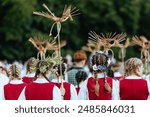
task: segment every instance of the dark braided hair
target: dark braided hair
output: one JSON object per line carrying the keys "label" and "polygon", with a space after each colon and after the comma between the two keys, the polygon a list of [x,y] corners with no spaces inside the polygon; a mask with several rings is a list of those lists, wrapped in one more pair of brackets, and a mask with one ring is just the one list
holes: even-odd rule
{"label": "dark braided hair", "polygon": [[[62,72],[62,75],[64,75],[66,70],[67,70],[67,67],[65,63],[63,63],[61,64],[62,70],[61,68]],[[57,71],[60,76],[60,65],[57,66],[58,70],[59,71]]]}
{"label": "dark braided hair", "polygon": [[[61,74],[60,70],[61,70],[62,70],[62,75],[64,79],[65,72],[67,71],[67,67],[66,63],[62,63],[61,65],[60,65],[60,64],[54,67],[55,70],[56,68],[56,73],[55,73],[58,78]],[[60,69],[60,66],[63,68]]]}
{"label": "dark braided hair", "polygon": [[[108,92],[109,91],[110,87],[108,83],[107,82],[106,78],[107,72],[109,73],[110,72],[108,67],[108,63],[109,57],[104,53],[100,52],[96,52],[91,58],[91,64],[93,68],[94,76],[95,82],[96,80],[96,85],[94,85],[98,88],[95,88],[95,92],[98,97],[99,94],[98,86],[99,87],[98,81],[97,74],[97,73],[102,72],[104,75],[105,88]],[[108,88],[109,86],[109,89]]]}
{"label": "dark braided hair", "polygon": [[85,81],[87,78],[87,73],[84,71],[78,71],[75,76],[77,83],[79,89],[79,85],[81,81]]}
{"label": "dark braided hair", "polygon": [[[100,72],[107,71],[108,67],[108,60],[109,58],[106,54],[97,52],[91,57],[91,64],[92,66],[96,65],[98,69],[97,68],[97,72]],[[93,68],[93,70],[94,70],[94,69]]]}

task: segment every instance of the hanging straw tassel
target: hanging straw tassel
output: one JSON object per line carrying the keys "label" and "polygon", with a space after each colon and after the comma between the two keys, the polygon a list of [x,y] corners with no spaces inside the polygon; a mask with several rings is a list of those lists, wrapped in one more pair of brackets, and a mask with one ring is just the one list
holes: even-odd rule
{"label": "hanging straw tassel", "polygon": [[120,48],[120,57],[122,61],[122,66],[123,72],[122,70],[123,74],[123,77],[125,77],[125,75],[124,68],[125,70],[124,64],[124,60],[126,53],[126,52],[125,48]]}
{"label": "hanging straw tassel", "polygon": [[104,72],[104,82],[105,82],[104,86],[105,90],[109,93],[111,93],[112,89],[108,83],[106,77],[106,72]]}
{"label": "hanging straw tassel", "polygon": [[[61,95],[64,96],[66,91],[65,90],[63,83],[62,79],[63,80],[62,70],[61,59],[59,59],[60,67],[60,72],[61,86],[60,87]],[[59,50],[58,48],[59,52],[58,50],[59,58],[61,58],[61,54],[60,41],[60,37],[59,33],[61,29],[61,27],[58,23],[57,25],[57,29],[58,35],[57,33],[58,42],[58,46]]]}

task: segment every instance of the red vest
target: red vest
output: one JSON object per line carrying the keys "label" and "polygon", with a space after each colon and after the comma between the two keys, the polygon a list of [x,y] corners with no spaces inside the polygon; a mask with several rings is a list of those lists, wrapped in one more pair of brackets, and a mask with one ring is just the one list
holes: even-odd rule
{"label": "red vest", "polygon": [[25,83],[17,84],[13,84],[9,83],[5,85],[4,88],[4,95],[6,100],[18,100],[19,97],[23,89],[26,85]]}
{"label": "red vest", "polygon": [[[95,93],[95,87],[96,83],[95,79],[91,77],[91,78],[88,79],[87,87],[88,89],[89,96],[89,100],[111,100],[112,98],[112,94],[107,92],[104,87],[104,78],[98,78],[98,82],[100,85],[99,91],[99,95],[98,97]],[[109,84],[112,89],[112,78],[108,77],[107,76],[107,81]]]}
{"label": "red vest", "polygon": [[79,93],[80,89],[81,88],[76,88],[77,95]]}
{"label": "red vest", "polygon": [[143,79],[124,79],[120,81],[120,99],[123,100],[147,100],[149,94],[148,89],[147,81]]}
{"label": "red vest", "polygon": [[34,77],[26,77],[26,76],[22,78],[22,80],[23,82],[28,84],[34,81]]}
{"label": "red vest", "polygon": [[117,77],[115,77],[115,79],[120,80],[122,80],[123,77],[121,76]]}
{"label": "red vest", "polygon": [[[71,84],[67,82],[63,82],[64,88],[65,88],[65,92],[66,92],[64,96],[64,100],[70,100],[71,98],[71,91],[70,87],[71,89]],[[61,83],[58,83],[53,82],[60,90]]]}
{"label": "red vest", "polygon": [[33,83],[35,82],[28,84],[26,88],[25,93],[26,100],[52,100],[53,98],[53,92],[54,84],[50,82],[48,83]]}

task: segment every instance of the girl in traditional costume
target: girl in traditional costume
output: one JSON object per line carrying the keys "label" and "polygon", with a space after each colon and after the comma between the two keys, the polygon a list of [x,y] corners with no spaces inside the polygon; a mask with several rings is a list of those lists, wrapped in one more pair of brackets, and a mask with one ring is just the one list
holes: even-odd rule
{"label": "girl in traditional costume", "polygon": [[36,68],[35,81],[31,82],[33,83],[28,84],[28,85],[23,91],[19,99],[34,100],[61,100],[61,95],[60,91],[57,86],[56,86],[51,82],[49,81],[48,77],[51,67],[46,60],[41,60],[37,63]]}
{"label": "girl in traditional costume", "polygon": [[94,100],[108,100],[115,99],[116,94],[115,93],[117,89],[115,87],[115,82],[119,82],[112,79],[112,78],[107,76],[108,66],[110,62],[110,60],[108,56],[105,53],[101,52],[97,52],[92,56],[90,61],[93,68],[93,76],[89,78],[85,81],[83,86],[81,88],[79,92],[78,99],[87,100],[85,99]]}
{"label": "girl in traditional costume", "polygon": [[[62,99],[67,100],[77,100],[77,93],[75,87],[75,86],[70,83],[65,81],[64,79],[65,73],[67,70],[67,65],[64,63],[62,63],[60,68],[60,65],[57,65],[54,69],[56,75],[55,79],[52,80],[52,81],[61,91],[61,93]],[[64,89],[63,90],[65,91],[62,91],[62,89],[63,87]],[[61,77],[61,73],[62,71],[62,75]]]}
{"label": "girl in traditional costume", "polygon": [[81,87],[82,87],[83,83],[87,78],[88,77],[86,72],[84,71],[78,71],[75,76],[77,83],[76,89],[77,93],[78,94]]}
{"label": "girl in traditional costume", "polygon": [[7,70],[5,66],[1,61],[0,64],[0,100],[4,99],[3,98],[2,94],[3,96],[3,89],[4,85],[6,85],[9,81],[9,79],[7,75]]}
{"label": "girl in traditional costume", "polygon": [[30,83],[34,81],[35,77],[35,67],[33,67],[35,63],[36,65],[37,60],[33,57],[32,57],[27,61],[26,68],[26,74],[27,75],[23,76],[22,80],[24,81],[22,82],[29,83]]}
{"label": "girl in traditional costume", "polygon": [[150,87],[149,82],[142,78],[143,70],[143,64],[141,60],[137,58],[132,58],[128,59],[125,63],[126,76],[125,79],[121,80],[118,86],[119,88],[119,92],[117,92],[121,95],[118,97],[122,100],[146,100],[150,97],[148,97],[150,93]]}
{"label": "girl in traditional costume", "polygon": [[10,66],[8,74],[9,74],[10,81],[9,82],[9,83],[4,86],[4,88],[3,99],[8,100],[18,100],[19,97],[23,89],[26,85],[26,83],[23,83],[21,79],[21,69],[19,65],[14,64]]}

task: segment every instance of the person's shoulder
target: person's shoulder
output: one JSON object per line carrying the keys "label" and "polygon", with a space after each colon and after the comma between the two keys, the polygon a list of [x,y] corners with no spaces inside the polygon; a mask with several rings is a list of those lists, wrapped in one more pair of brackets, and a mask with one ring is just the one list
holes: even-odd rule
{"label": "person's shoulder", "polygon": [[68,72],[73,71],[71,70],[75,67],[71,67],[66,71]]}
{"label": "person's shoulder", "polygon": [[80,70],[78,67],[73,66],[73,67],[68,70],[67,73],[73,73]]}
{"label": "person's shoulder", "polygon": [[0,77],[1,81],[3,80],[8,81],[9,79],[9,77],[5,75],[0,73]]}
{"label": "person's shoulder", "polygon": [[7,77],[7,76],[1,73],[0,72],[0,77]]}
{"label": "person's shoulder", "polygon": [[75,88],[73,89],[77,88],[72,84],[70,82],[70,87]]}

